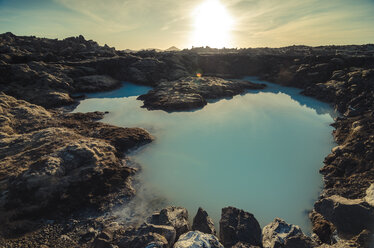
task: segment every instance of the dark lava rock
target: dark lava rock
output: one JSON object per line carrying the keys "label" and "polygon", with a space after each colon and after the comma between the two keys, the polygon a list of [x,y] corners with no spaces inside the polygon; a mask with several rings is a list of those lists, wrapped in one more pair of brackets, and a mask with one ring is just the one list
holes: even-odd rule
{"label": "dark lava rock", "polygon": [[176,231],[176,238],[178,239],[179,236],[186,232],[190,231],[190,225],[188,221],[188,212],[186,208],[180,207],[176,207],[172,206],[161,210],[161,211],[152,215],[149,219],[149,223],[157,225],[161,225],[172,226]]}
{"label": "dark lava rock", "polygon": [[348,239],[352,238],[355,235],[357,235],[366,229],[374,231],[374,207],[362,199],[349,199],[339,196],[335,195],[325,198],[323,198],[315,203],[315,211],[319,213],[323,216],[335,226],[339,236]]}
{"label": "dark lava rock", "polygon": [[208,216],[207,212],[200,207],[199,208],[196,215],[193,220],[192,230],[197,231],[203,232],[204,233],[216,235],[216,230],[214,226],[213,220]]}
{"label": "dark lava rock", "polygon": [[298,226],[287,224],[283,219],[275,218],[274,221],[264,227],[262,233],[262,239],[263,247],[266,248],[309,248],[317,246],[310,238],[303,234],[302,230]]}
{"label": "dark lava rock", "polygon": [[112,77],[105,75],[88,75],[90,76],[86,76],[80,77],[74,80],[75,81],[73,85],[75,89],[75,91],[80,92],[84,92],[103,91],[110,90],[120,86],[121,85],[119,81],[112,78]]}
{"label": "dark lava rock", "polygon": [[331,244],[335,242],[335,238],[334,240],[333,235],[335,228],[332,223],[328,221],[320,214],[315,211],[313,211],[309,214],[309,218],[311,219],[313,227],[312,232],[316,234],[321,242],[325,243],[326,244]]}
{"label": "dark lava rock", "polygon": [[220,224],[220,240],[225,247],[230,247],[234,245],[239,242],[255,246],[262,246],[261,231],[260,225],[253,215],[249,213],[239,209],[232,207],[227,207],[222,209]]}
{"label": "dark lava rock", "polygon": [[175,229],[171,226],[167,226],[147,224],[144,224],[139,227],[128,229],[123,235],[123,236],[119,243],[119,248],[126,248],[130,247],[133,248],[156,247],[163,247],[167,248],[172,247],[176,239],[176,233]]}
{"label": "dark lava rock", "polygon": [[262,84],[256,84],[245,81],[235,80],[226,80],[214,77],[205,77],[201,78],[195,77],[187,77],[174,81],[166,81],[159,84],[152,90],[145,94],[137,98],[144,101],[144,107],[150,110],[159,109],[167,111],[189,110],[203,107],[207,104],[207,100],[212,99],[216,99],[233,96],[244,92],[248,89],[264,89],[266,86]]}
{"label": "dark lava rock", "polygon": [[[4,223],[15,222],[27,219],[35,219],[54,214],[69,214],[73,211],[86,207],[99,210],[105,210],[120,196],[131,197],[134,193],[130,178],[137,170],[124,166],[121,160],[124,151],[149,142],[153,139],[145,130],[120,128],[93,121],[103,116],[103,113],[78,114],[65,114],[48,111],[41,107],[0,93],[0,103],[1,121],[0,131],[1,135],[0,150],[0,187],[5,193],[0,200],[0,218]],[[1,230],[8,234],[9,228]]]}

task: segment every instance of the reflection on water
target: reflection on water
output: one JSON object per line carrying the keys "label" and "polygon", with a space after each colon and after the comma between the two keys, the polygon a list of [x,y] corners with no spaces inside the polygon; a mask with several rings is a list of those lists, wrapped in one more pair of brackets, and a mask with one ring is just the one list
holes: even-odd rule
{"label": "reflection on water", "polygon": [[260,80],[256,77],[249,77],[249,76],[244,78],[244,80],[246,80],[250,81],[254,83],[260,83],[268,85],[266,89],[255,91],[250,91],[254,93],[257,92],[269,92],[277,94],[279,93],[283,93],[289,95],[293,100],[297,101],[300,105],[304,105],[309,108],[314,109],[319,115],[322,114],[330,114],[333,118],[337,117],[337,113],[329,104],[325,103],[323,103],[313,98],[304,96],[299,93],[303,90],[297,88],[289,87],[283,87],[283,86],[265,81]]}
{"label": "reflection on water", "polygon": [[152,87],[146,86],[138,85],[126,82],[124,82],[121,87],[115,90],[107,92],[88,93],[85,95],[89,98],[119,98],[135,96],[139,96],[139,95],[147,93],[151,88]]}
{"label": "reflection on water", "polygon": [[271,85],[266,91],[236,96],[229,100],[225,99],[209,104],[203,109],[191,112],[167,113],[163,111],[150,111],[140,108],[143,102],[136,100],[135,96],[116,98],[86,99],[77,107],[76,112],[103,111],[111,111],[102,121],[124,127],[144,127],[155,136],[156,140],[134,154],[133,159],[143,166],[141,180],[149,195],[157,195],[168,200],[164,204],[173,204],[187,207],[192,217],[200,206],[206,209],[217,225],[221,208],[229,205],[241,208],[254,214],[262,226],[270,222],[276,217],[280,217],[291,223],[300,225],[306,233],[311,229],[305,211],[311,209],[322,185],[321,177],[318,172],[324,158],[329,152],[333,145],[330,109],[328,105],[298,94],[298,90]]}

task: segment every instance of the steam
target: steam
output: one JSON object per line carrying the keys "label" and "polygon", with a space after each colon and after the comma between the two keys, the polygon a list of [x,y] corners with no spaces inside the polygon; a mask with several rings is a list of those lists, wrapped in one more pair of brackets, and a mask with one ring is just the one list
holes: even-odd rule
{"label": "steam", "polygon": [[115,217],[119,221],[126,224],[131,225],[137,225],[142,223],[150,216],[156,211],[168,206],[169,201],[163,196],[158,192],[157,192],[146,183],[143,174],[141,170],[141,166],[130,158],[126,158],[126,164],[132,167],[139,169],[139,172],[134,176],[133,185],[136,191],[135,197],[121,205],[116,207],[112,212],[111,215]]}

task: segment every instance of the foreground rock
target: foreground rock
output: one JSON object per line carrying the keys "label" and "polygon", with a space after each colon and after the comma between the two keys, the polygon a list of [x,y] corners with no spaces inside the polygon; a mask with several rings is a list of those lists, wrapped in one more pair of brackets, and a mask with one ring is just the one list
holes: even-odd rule
{"label": "foreground rock", "polygon": [[180,236],[179,240],[175,243],[174,248],[202,248],[200,247],[209,248],[224,248],[223,246],[218,240],[216,236],[209,234],[203,233],[199,231],[190,231]]}
{"label": "foreground rock", "polygon": [[4,235],[15,235],[26,231],[33,226],[29,223],[42,217],[52,216],[57,213],[66,214],[85,207],[100,210],[108,209],[110,204],[124,196],[129,197],[134,194],[130,179],[136,170],[123,164],[121,158],[126,150],[151,142],[152,138],[146,131],[137,128],[133,129],[120,128],[93,121],[102,118],[103,113],[79,114],[65,114],[48,111],[41,107],[0,93],[1,126],[0,131],[1,140],[0,145],[0,186],[2,190],[2,196],[0,200],[1,213],[0,218],[3,223],[7,223],[1,230]]}
{"label": "foreground rock", "polygon": [[123,235],[122,238],[119,242],[118,246],[121,248],[126,248],[130,247],[134,248],[155,247],[163,247],[167,248],[172,247],[176,239],[176,233],[175,229],[171,226],[156,225],[148,224],[144,224],[137,228],[128,229]]}
{"label": "foreground rock", "polygon": [[347,199],[343,197],[334,195],[330,197],[324,198],[315,203],[315,211],[321,214],[336,227],[336,229],[340,237],[347,239],[349,239],[365,230],[369,230],[374,231],[374,207],[362,199]]}
{"label": "foreground rock", "polygon": [[248,89],[261,89],[265,88],[265,85],[251,83],[246,81],[234,80],[226,80],[214,77],[205,77],[201,78],[195,77],[186,77],[177,81],[167,82],[163,82],[159,84],[152,90],[138,98],[139,99],[144,101],[144,107],[150,110],[160,109],[167,111],[189,110],[194,109],[201,108],[207,104],[207,100],[212,99],[216,99],[233,96],[244,92]]}
{"label": "foreground rock", "polygon": [[261,229],[259,224],[253,215],[249,213],[239,209],[232,207],[227,207],[222,209],[220,224],[220,240],[225,247],[231,247],[240,242],[244,245],[262,246]]}
{"label": "foreground rock", "polygon": [[273,222],[267,225],[263,228],[262,235],[263,247],[266,248],[309,248],[317,246],[310,238],[303,234],[302,230],[298,226],[287,224],[283,219],[276,218]]}
{"label": "foreground rock", "polygon": [[325,219],[322,215],[314,210],[310,212],[309,217],[312,223],[312,232],[317,235],[318,239],[323,243],[328,244],[332,244],[336,242],[336,240],[334,236],[334,234],[336,230],[335,226],[330,222]]}
{"label": "foreground rock", "polygon": [[178,239],[179,236],[184,233],[188,232],[190,229],[190,225],[188,221],[188,212],[186,208],[180,207],[176,207],[172,206],[161,210],[160,212],[153,214],[149,220],[149,223],[157,225],[166,225],[174,227],[176,231],[176,238]]}
{"label": "foreground rock", "polygon": [[197,231],[203,232],[203,233],[216,235],[216,230],[214,226],[213,220],[208,216],[207,212],[200,207],[199,208],[196,215],[193,220],[192,230]]}

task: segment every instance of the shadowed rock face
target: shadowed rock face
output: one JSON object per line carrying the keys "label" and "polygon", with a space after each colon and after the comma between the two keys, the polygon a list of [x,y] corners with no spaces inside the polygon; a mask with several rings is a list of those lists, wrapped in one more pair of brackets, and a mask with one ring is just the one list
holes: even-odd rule
{"label": "shadowed rock face", "polygon": [[214,77],[205,77],[201,78],[195,77],[187,77],[176,81],[168,82],[163,82],[159,84],[152,90],[145,94],[137,98],[144,101],[144,107],[150,110],[160,109],[167,111],[188,110],[201,108],[207,104],[207,100],[212,99],[216,99],[233,96],[242,93],[248,89],[262,89],[266,87],[265,85],[255,84],[249,82],[237,80],[226,80]]}
{"label": "shadowed rock face", "polygon": [[151,136],[145,131],[139,128],[131,129],[120,128],[92,121],[102,118],[103,113],[79,114],[66,114],[49,112],[42,107],[1,94],[0,98],[1,126],[0,133],[1,137],[0,148],[1,159],[0,164],[0,178],[3,195],[0,201],[1,212],[0,219],[8,224],[4,232],[21,231],[23,230],[12,230],[12,221],[37,218],[59,212],[67,213],[85,206],[103,210],[120,195],[125,196],[131,196],[135,193],[130,182],[130,176],[135,173],[135,169],[125,166],[121,160],[122,154],[127,150],[152,141]]}
{"label": "shadowed rock face", "polygon": [[309,215],[309,217],[313,225],[312,232],[316,234],[321,242],[327,244],[333,244],[335,241],[333,234],[335,230],[335,228],[332,223],[328,221],[320,214],[313,210]]}
{"label": "shadowed rock face", "polygon": [[178,239],[180,235],[189,231],[190,229],[190,225],[188,221],[188,213],[187,208],[170,206],[170,207],[165,208],[160,211],[152,215],[149,221],[151,224],[160,225],[166,225],[174,227],[176,231],[176,238]]}
{"label": "shadowed rock face", "polygon": [[197,231],[203,232],[204,233],[216,235],[216,230],[214,226],[213,220],[208,216],[207,212],[200,207],[199,208],[196,215],[193,220],[192,230]]}
{"label": "shadowed rock face", "polygon": [[227,207],[222,209],[220,224],[220,240],[225,247],[230,247],[234,245],[239,242],[250,245],[257,246],[262,246],[261,229],[259,224],[252,214],[236,208],[232,207]]}
{"label": "shadowed rock face", "polygon": [[135,247],[133,248],[156,247],[163,247],[167,248],[172,247],[175,241],[176,237],[176,232],[174,228],[170,226],[161,225],[144,224],[137,228],[131,228],[126,230],[118,244],[120,248]]}
{"label": "shadowed rock face", "polygon": [[351,200],[343,197],[334,195],[330,197],[324,198],[316,202],[315,206],[315,210],[323,215],[327,220],[332,222],[336,228],[339,235],[344,238],[349,239],[365,230],[374,230],[374,207],[368,203],[364,200],[360,199]]}

